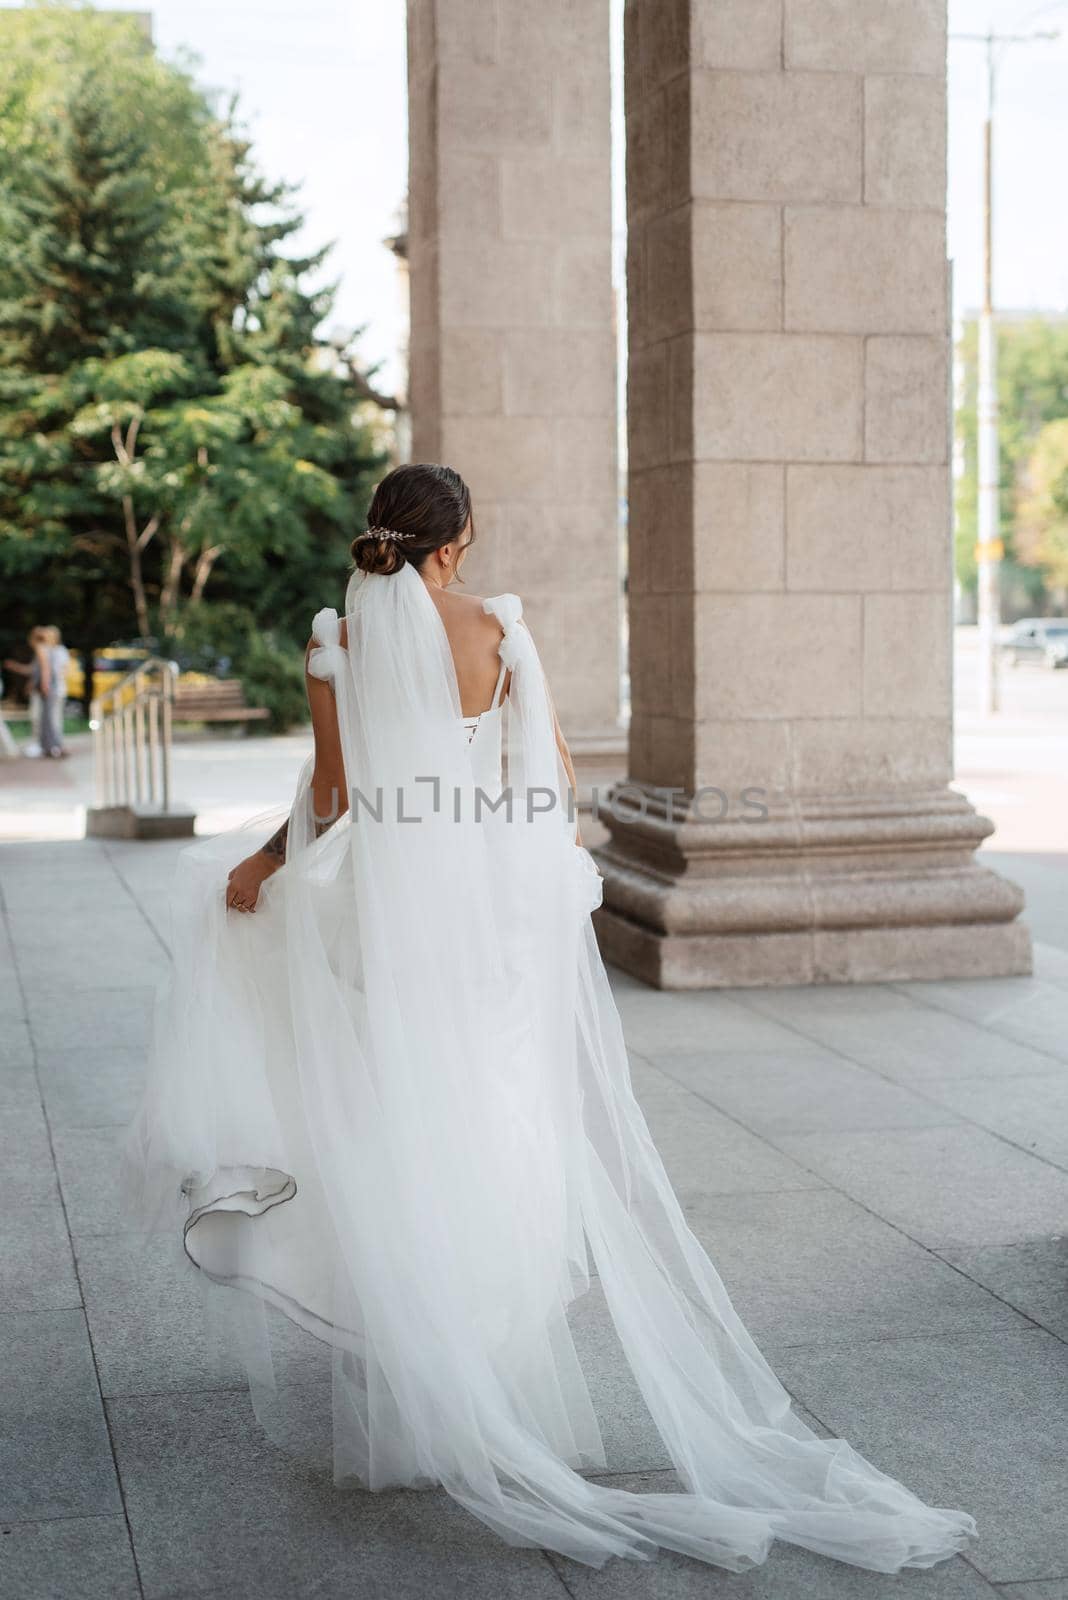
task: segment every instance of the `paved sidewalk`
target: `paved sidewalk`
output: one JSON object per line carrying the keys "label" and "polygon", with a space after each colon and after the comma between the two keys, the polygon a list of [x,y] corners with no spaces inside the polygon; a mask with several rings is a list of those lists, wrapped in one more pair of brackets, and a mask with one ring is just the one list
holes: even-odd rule
{"label": "paved sidewalk", "polygon": [[[219,1374],[205,1358],[195,1289],[163,1250],[142,1254],[117,1205],[114,1149],[139,1089],[152,990],[165,970],[165,904],[175,846],[78,842],[0,845],[0,1094],[6,1203],[0,1216],[0,1431],[15,1436],[0,1475],[0,1592],[14,1600],[276,1600],[515,1600],[681,1600],[710,1595],[772,1599],[1068,1600],[1068,1283],[1068,950],[1043,944],[1034,980],[666,996],[617,980],[638,1093],[696,1232],[708,1246],[755,1337],[816,1425],[841,1434],[928,1499],[974,1512],[982,1537],[969,1558],[893,1580],[780,1547],[757,1573],[736,1578],[670,1555],[649,1564],[612,1562],[601,1571],[503,1545],[439,1492],[366,1495],[293,1463],[263,1439],[237,1378]],[[645,1410],[624,1374],[594,1291],[575,1310],[617,1483],[674,1486]]]}

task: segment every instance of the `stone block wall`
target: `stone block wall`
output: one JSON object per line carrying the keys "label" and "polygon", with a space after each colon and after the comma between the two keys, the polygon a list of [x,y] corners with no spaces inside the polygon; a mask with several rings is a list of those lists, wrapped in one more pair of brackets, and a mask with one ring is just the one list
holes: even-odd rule
{"label": "stone block wall", "polygon": [[1027,970],[1030,952],[1019,890],[979,864],[973,852],[991,827],[949,783],[952,768],[949,321],[944,229],[945,0],[626,0],[625,25],[628,215],[631,732],[627,805],[608,815],[598,933],[608,958],[664,987],[975,975]]}
{"label": "stone block wall", "polygon": [[470,482],[479,539],[463,570],[474,592],[517,591],[545,660],[562,720],[572,738],[612,733],[617,728],[620,594],[616,420],[615,340],[612,305],[608,2],[598,0],[409,0],[411,349],[412,458],[447,461]]}
{"label": "stone block wall", "polygon": [[947,408],[948,315],[944,231],[945,24],[941,0],[632,0],[627,8],[632,636],[659,640],[670,617],[670,662],[648,672],[635,660],[631,775],[692,786],[764,784],[784,795],[826,791],[828,775],[813,759],[833,762],[835,786],[849,792],[884,789],[889,769],[909,785],[940,786],[949,778],[950,531]]}

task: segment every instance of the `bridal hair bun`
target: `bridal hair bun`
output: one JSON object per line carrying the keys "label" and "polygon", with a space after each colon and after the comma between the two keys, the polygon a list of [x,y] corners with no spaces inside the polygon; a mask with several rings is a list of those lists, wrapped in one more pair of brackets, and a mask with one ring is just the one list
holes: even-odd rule
{"label": "bridal hair bun", "polygon": [[406,556],[402,547],[405,542],[412,539],[414,535],[403,533],[393,529],[371,525],[352,542],[351,553],[356,567],[364,572],[385,575],[393,573],[405,564]]}
{"label": "bridal hair bun", "polygon": [[474,537],[470,491],[458,473],[449,466],[430,463],[404,463],[390,471],[376,487],[367,514],[367,527],[352,543],[352,557],[356,568],[367,573],[392,574],[409,564],[419,570],[432,552],[450,544],[464,549]]}

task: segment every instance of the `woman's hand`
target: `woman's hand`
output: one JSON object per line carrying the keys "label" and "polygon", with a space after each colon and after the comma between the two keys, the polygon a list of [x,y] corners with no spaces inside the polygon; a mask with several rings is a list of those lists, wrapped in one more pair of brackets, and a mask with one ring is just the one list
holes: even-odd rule
{"label": "woman's hand", "polygon": [[255,912],[262,883],[283,865],[282,858],[272,858],[259,849],[236,866],[229,872],[226,895],[226,907],[242,912]]}

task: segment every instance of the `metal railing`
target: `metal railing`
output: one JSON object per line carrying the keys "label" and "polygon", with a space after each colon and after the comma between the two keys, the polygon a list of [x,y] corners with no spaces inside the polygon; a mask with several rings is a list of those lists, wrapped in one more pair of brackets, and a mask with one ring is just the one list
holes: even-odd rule
{"label": "metal railing", "polygon": [[148,658],[92,701],[90,713],[98,807],[147,806],[165,813],[171,808],[170,763],[175,685],[178,674],[178,663],[162,658]]}

